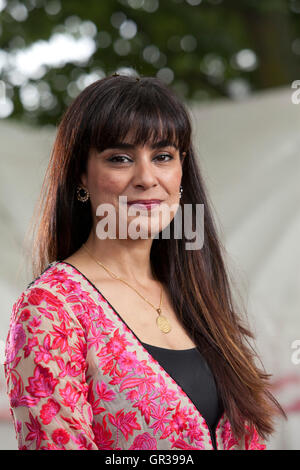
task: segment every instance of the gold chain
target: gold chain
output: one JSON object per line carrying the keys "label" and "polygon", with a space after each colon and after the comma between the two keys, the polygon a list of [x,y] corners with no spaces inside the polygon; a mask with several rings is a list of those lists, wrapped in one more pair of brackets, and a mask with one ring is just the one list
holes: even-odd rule
{"label": "gold chain", "polygon": [[91,254],[90,250],[88,249],[84,243],[83,242],[82,246],[88,253],[93,260],[95,261],[102,267],[115,279],[119,280],[124,283],[129,287],[131,288],[151,306],[156,310],[159,316],[158,316],[156,321],[157,325],[162,332],[167,333],[171,330],[171,327],[167,318],[161,315],[161,310],[163,289],[161,286],[160,304],[158,308],[157,308],[140,293],[132,286],[129,283],[118,276],[111,271]]}

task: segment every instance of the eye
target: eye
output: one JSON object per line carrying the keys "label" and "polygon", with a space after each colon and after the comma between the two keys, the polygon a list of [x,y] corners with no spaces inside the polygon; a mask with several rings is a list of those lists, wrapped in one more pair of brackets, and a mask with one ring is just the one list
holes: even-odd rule
{"label": "eye", "polygon": [[126,163],[126,160],[125,162],[120,159],[128,158],[128,157],[120,155],[116,155],[112,157],[107,160],[114,163]]}
{"label": "eye", "polygon": [[159,159],[159,157],[167,157],[170,159],[168,160],[165,159],[161,160],[161,159],[158,161],[162,162],[169,161],[173,159],[173,157],[171,155],[167,154],[161,154],[156,157],[157,158]]}

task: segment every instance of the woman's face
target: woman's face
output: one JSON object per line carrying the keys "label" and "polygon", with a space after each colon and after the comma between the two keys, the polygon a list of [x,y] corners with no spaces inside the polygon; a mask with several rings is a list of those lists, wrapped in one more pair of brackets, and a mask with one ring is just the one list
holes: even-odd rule
{"label": "woman's face", "polygon": [[[115,144],[112,148],[106,149],[100,153],[94,149],[90,149],[87,167],[87,174],[82,175],[82,185],[89,190],[94,224],[105,217],[107,221],[107,212],[96,215],[97,207],[104,203],[112,205],[116,215],[116,234],[119,234],[119,222],[126,217],[126,238],[130,236],[128,230],[129,226],[139,228],[146,232],[148,237],[163,230],[173,219],[179,206],[179,192],[182,175],[182,163],[178,149],[166,142],[162,142],[154,148],[148,145],[143,146],[132,146],[125,142]],[[157,199],[162,201],[160,205],[153,207],[149,210],[145,208],[140,212],[134,212],[135,208],[124,203],[119,205],[119,196],[127,196],[127,201]]]}

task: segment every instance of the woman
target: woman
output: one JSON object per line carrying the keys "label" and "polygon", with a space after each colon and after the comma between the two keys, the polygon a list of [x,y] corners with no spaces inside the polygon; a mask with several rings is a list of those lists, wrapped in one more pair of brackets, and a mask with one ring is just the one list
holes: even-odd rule
{"label": "woman", "polygon": [[[256,367],[254,350],[246,345],[247,337],[254,338],[235,308],[218,238],[191,140],[191,125],[187,110],[171,90],[156,78],[144,77],[140,79],[115,74],[87,86],[68,108],[60,124],[42,191],[39,226],[34,245],[33,280],[14,304],[6,347],[5,371],[10,405],[20,449],[153,449],[265,449],[264,441],[273,431],[273,416],[284,411],[269,390],[268,375]],[[190,232],[197,226],[196,204],[204,204],[204,244],[198,249],[186,249],[186,231],[179,237],[174,235],[178,217],[187,210],[185,204],[192,208]],[[136,237],[137,228],[147,236]],[[161,201],[151,206],[149,199]],[[142,205],[134,205],[133,201],[142,201]],[[168,228],[170,236],[162,237]],[[107,237],[103,226],[108,226]]]}

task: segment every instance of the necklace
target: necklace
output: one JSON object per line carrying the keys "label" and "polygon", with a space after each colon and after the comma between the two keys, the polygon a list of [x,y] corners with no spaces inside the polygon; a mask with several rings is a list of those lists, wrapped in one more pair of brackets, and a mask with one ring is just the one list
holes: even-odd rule
{"label": "necklace", "polygon": [[169,322],[167,318],[165,316],[161,315],[162,296],[163,290],[161,286],[160,304],[158,308],[157,308],[150,302],[132,286],[129,283],[118,276],[111,271],[92,255],[90,251],[85,245],[83,242],[82,246],[87,252],[94,261],[95,261],[102,267],[115,279],[119,280],[124,283],[129,287],[131,288],[151,306],[155,309],[158,314],[158,316],[156,320],[156,323],[158,327],[163,333],[167,333],[172,330]]}

